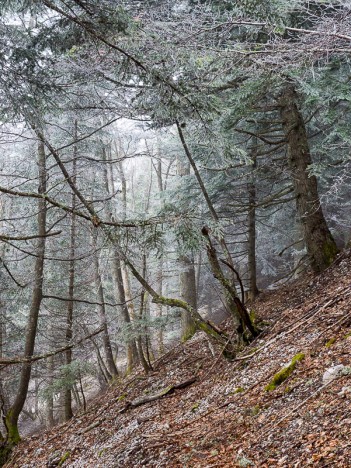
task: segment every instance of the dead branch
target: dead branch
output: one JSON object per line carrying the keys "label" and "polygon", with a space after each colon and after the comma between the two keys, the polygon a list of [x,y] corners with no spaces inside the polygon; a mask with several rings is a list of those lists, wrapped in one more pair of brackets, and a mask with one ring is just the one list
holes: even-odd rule
{"label": "dead branch", "polygon": [[33,356],[29,357],[24,357],[4,358],[0,359],[0,366],[6,366],[16,364],[31,363],[48,358],[49,357],[56,355],[73,348],[80,344],[84,341],[102,332],[104,327],[100,327],[99,329],[90,334],[71,344],[54,351],[47,353]]}
{"label": "dead branch", "polygon": [[178,384],[168,386],[155,394],[144,396],[127,403],[124,408],[119,413],[124,413],[130,408],[134,408],[142,405],[159,399],[165,396],[165,395],[173,393],[177,389],[182,389],[193,384],[197,380],[195,376],[191,378]]}

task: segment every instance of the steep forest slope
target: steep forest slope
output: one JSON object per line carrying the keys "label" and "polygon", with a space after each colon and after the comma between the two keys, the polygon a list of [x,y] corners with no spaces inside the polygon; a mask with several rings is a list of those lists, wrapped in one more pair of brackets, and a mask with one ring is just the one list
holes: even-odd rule
{"label": "steep forest slope", "polygon": [[[220,356],[220,349],[213,349],[203,334],[196,334],[190,341],[171,350],[155,363],[155,369],[150,375],[134,374],[123,381],[117,383],[93,402],[86,413],[76,415],[70,422],[23,440],[14,452],[7,467],[48,467],[61,466],[84,467],[134,467],[138,466],[167,467],[176,466],[203,467],[257,466],[262,467],[351,466],[350,418],[351,380],[349,375],[351,330],[351,250],[341,253],[332,266],[320,276],[309,275],[277,290],[262,293],[253,307],[266,328],[259,338],[239,354],[237,361],[229,362]],[[323,377],[327,369],[338,365],[338,376],[334,379]],[[158,395],[156,400],[137,406],[140,399]],[[279,373],[283,367],[293,362],[289,369]],[[169,388],[183,382],[184,388]]]}

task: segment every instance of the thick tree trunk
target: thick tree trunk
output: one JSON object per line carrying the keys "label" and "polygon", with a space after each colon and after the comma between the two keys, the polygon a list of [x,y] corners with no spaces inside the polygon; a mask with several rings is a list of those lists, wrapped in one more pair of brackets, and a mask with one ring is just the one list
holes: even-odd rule
{"label": "thick tree trunk", "polygon": [[297,94],[292,84],[288,84],[281,94],[279,102],[284,134],[287,141],[288,157],[296,199],[297,210],[303,229],[303,235],[311,265],[315,272],[321,272],[332,263],[338,251],[336,244],[330,232],[323,214],[318,193],[317,180],[314,175],[310,175],[308,169],[312,163],[307,134],[303,118],[298,106]]}
{"label": "thick tree trunk", "polygon": [[[182,300],[190,304],[193,309],[197,311],[197,299],[196,280],[194,262],[188,255],[181,255],[179,258],[180,267],[181,271],[179,275],[179,282],[180,296]],[[191,315],[184,308],[181,312],[181,339],[183,342],[189,339],[193,336],[197,329],[196,324]],[[177,170],[178,176],[182,177],[190,175],[190,162],[186,163],[183,162],[179,159],[177,159]]]}
{"label": "thick tree trunk", "polygon": [[[38,223],[38,235],[40,236],[37,241],[35,266],[33,275],[34,281],[31,306],[29,312],[28,320],[25,335],[25,341],[24,356],[29,358],[33,355],[37,330],[38,319],[43,293],[43,282],[44,260],[46,237],[46,222],[47,208],[45,199],[43,198],[38,200],[38,213],[37,217]],[[6,437],[8,448],[18,443],[20,439],[18,428],[18,419],[24,405],[27,395],[31,372],[31,363],[23,363],[19,379],[19,386],[13,403],[6,415],[5,421],[7,432]],[[46,192],[46,158],[44,144],[40,141],[38,147],[38,162],[39,184],[38,193],[42,194]]]}

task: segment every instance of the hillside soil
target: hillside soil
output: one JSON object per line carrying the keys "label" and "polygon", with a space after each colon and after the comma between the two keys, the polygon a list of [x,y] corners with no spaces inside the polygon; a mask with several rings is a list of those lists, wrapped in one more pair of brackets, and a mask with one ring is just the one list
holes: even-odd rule
{"label": "hillside soil", "polygon": [[[351,467],[350,413],[351,393],[351,377],[348,372],[351,361],[351,251],[339,255],[335,263],[320,276],[307,276],[275,291],[262,293],[252,306],[260,322],[264,324],[264,331],[258,339],[238,354],[236,361],[228,362],[221,355],[221,349],[215,349],[202,333],[196,334],[190,341],[171,350],[155,363],[155,371],[148,375],[137,373],[115,384],[93,401],[85,414],[78,414],[69,422],[22,440],[6,467],[50,467],[59,466],[82,467],[234,467],[238,466],[269,467]],[[328,383],[322,379],[326,369],[337,365],[345,365],[344,372]],[[296,355],[300,355],[290,370],[274,380],[280,384],[270,391],[266,389],[276,374],[289,364]],[[146,399],[154,396],[159,398],[134,407],[138,398]],[[185,388],[169,388],[185,381]]]}

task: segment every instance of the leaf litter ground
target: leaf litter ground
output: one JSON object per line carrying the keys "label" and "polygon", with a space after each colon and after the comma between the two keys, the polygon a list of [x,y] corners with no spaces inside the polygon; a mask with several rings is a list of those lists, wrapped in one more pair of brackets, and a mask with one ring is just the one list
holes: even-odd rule
{"label": "leaf litter ground", "polygon": [[[242,466],[267,467],[351,467],[350,427],[351,377],[346,374],[324,386],[322,379],[325,370],[335,365],[351,366],[351,251],[340,254],[334,264],[320,276],[309,275],[275,291],[263,292],[253,306],[260,320],[265,323],[265,329],[260,337],[238,355],[238,360],[230,363],[220,356],[220,349],[214,349],[202,333],[196,334],[190,341],[171,350],[157,361],[154,372],[146,376],[141,371],[114,385],[90,403],[88,410],[83,414],[78,414],[69,422],[24,439],[15,450],[7,467],[51,467],[58,466],[83,467],[230,467]],[[297,353],[304,353],[305,357],[286,380],[273,391],[267,392],[265,388],[275,374],[291,361]],[[127,408],[127,403],[144,396],[156,394],[166,388],[188,380],[195,376],[197,380],[191,385],[135,408]]]}

